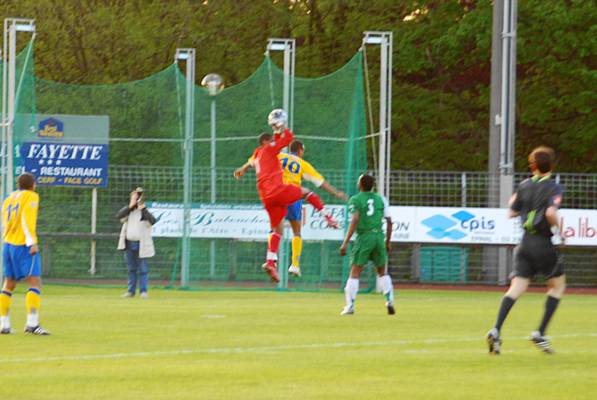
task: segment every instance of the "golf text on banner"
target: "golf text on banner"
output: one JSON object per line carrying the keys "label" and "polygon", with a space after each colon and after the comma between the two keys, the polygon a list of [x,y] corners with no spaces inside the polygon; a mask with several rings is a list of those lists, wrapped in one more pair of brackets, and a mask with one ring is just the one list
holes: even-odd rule
{"label": "golf text on banner", "polygon": [[107,187],[109,156],[109,120],[107,116],[48,115],[36,115],[37,122],[28,134],[24,135],[24,139],[20,149],[22,171],[31,172],[36,178],[37,184],[49,186],[70,186]]}

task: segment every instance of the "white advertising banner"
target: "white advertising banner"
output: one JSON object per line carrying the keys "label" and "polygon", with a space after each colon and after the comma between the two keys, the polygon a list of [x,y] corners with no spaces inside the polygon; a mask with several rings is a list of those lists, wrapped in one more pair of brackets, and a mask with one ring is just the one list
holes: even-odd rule
{"label": "white advertising banner", "polygon": [[[519,218],[507,219],[507,209],[493,208],[405,207],[389,207],[393,225],[392,242],[485,244],[515,244],[520,241],[522,234]],[[269,221],[266,213],[260,205],[201,205],[193,205],[191,212],[191,237],[200,238],[232,238],[244,240],[266,240],[269,229]],[[568,246],[597,246],[597,210],[562,209],[560,213],[561,236],[565,238]],[[339,241],[343,239],[347,208],[342,205],[328,205],[325,210],[331,213],[340,223],[340,230],[327,229],[325,221],[310,205],[303,206],[302,237],[306,240],[334,240]],[[153,228],[153,236],[158,237],[180,237],[182,233],[183,208],[181,204],[163,203],[150,203],[149,208],[158,221]]]}

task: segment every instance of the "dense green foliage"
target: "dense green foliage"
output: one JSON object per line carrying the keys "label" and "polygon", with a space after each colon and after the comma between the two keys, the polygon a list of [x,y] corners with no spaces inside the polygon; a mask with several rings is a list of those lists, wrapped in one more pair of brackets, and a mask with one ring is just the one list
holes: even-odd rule
{"label": "dense green foliage", "polygon": [[[263,61],[262,50],[268,37],[295,37],[298,43],[297,74],[301,76],[318,76],[332,72],[348,61],[359,47],[363,30],[390,30],[394,32],[393,167],[407,169],[451,169],[484,170],[487,162],[492,4],[491,0],[204,0],[157,1],[141,0],[4,0],[0,5],[0,17],[28,17],[37,19],[36,72],[41,78],[72,83],[114,83],[144,78],[170,66],[176,47],[195,47],[198,53],[197,77],[216,70],[225,77],[229,85],[246,79]],[[595,172],[597,132],[597,121],[592,115],[597,103],[595,62],[597,50],[597,12],[594,2],[583,0],[519,0],[518,40],[517,135],[518,170],[525,170],[525,155],[531,147],[544,143],[554,146],[561,155],[560,171]],[[377,82],[376,52],[371,49],[368,55],[372,81]]]}

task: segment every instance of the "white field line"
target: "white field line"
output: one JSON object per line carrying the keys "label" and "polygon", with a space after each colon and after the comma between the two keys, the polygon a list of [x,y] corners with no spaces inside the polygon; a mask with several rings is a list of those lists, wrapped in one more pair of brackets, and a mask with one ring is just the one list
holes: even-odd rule
{"label": "white field line", "polygon": [[[383,341],[349,342],[322,343],[270,346],[246,347],[233,347],[186,349],[162,351],[134,352],[127,352],[100,354],[43,357],[21,358],[2,358],[2,363],[39,363],[55,361],[81,361],[111,359],[120,359],[140,357],[149,357],[172,356],[194,354],[212,354],[231,353],[235,354],[269,352],[292,350],[327,349],[338,349],[368,347],[395,346],[424,345],[470,342],[484,342],[483,336],[479,337],[453,338],[439,339],[435,338],[419,340],[397,340]],[[557,339],[597,337],[597,333],[581,333],[577,334],[568,334],[556,335]],[[404,349],[403,353],[436,353],[437,351],[426,349]],[[528,337],[512,337],[505,340],[528,340]]]}

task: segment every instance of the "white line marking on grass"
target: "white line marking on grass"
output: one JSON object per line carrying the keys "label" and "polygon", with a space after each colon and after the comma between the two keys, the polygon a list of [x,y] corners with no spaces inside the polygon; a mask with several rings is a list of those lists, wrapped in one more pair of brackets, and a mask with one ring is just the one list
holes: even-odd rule
{"label": "white line marking on grass", "polygon": [[[108,359],[118,359],[142,357],[149,357],[172,356],[194,354],[214,354],[231,353],[235,354],[269,352],[292,350],[327,349],[334,349],[389,346],[394,345],[426,345],[468,342],[484,342],[483,336],[476,337],[454,338],[434,338],[419,340],[400,340],[356,342],[317,343],[273,346],[239,347],[205,348],[162,351],[128,352],[82,355],[21,358],[3,358],[2,363],[39,363],[55,361],[82,361]],[[557,334],[556,339],[597,337],[597,333]],[[437,352],[427,349],[403,349],[403,353],[433,353]],[[528,340],[528,337],[506,337],[507,340]]]}

